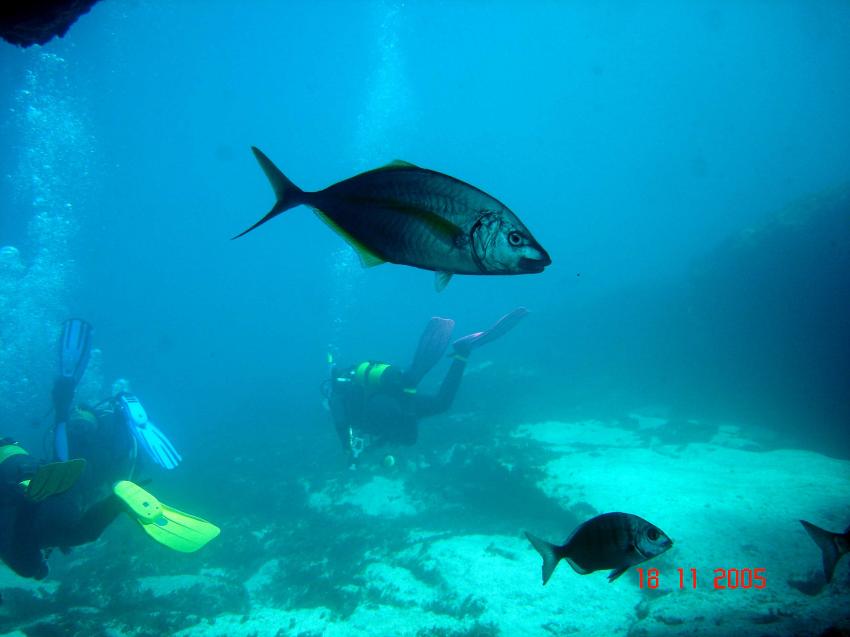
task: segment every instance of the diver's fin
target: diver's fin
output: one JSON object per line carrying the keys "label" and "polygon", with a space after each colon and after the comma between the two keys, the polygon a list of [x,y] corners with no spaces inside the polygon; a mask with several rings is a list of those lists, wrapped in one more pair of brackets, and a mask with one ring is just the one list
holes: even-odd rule
{"label": "diver's fin", "polygon": [[354,249],[361,261],[363,267],[368,268],[383,264],[387,261],[384,259],[373,250],[355,238],[330,218],[327,214],[316,208],[312,208],[321,220],[340,236]]}
{"label": "diver's fin", "polygon": [[61,462],[68,461],[70,457],[69,446],[67,435],[67,427],[66,422],[62,421],[55,424],[53,433],[54,435],[54,458]]}
{"label": "diver's fin", "polygon": [[611,582],[615,581],[619,577],[628,570],[629,566],[624,566],[626,567],[621,567],[613,570],[609,573],[608,577],[608,581]]}
{"label": "diver's fin", "polygon": [[84,320],[78,319],[68,319],[63,325],[59,354],[60,360],[60,375],[64,378],[73,379],[75,385],[79,382],[83,375],[87,366],[91,350],[92,326]]}
{"label": "diver's fin", "polygon": [[41,465],[32,478],[27,481],[25,493],[27,499],[33,502],[39,502],[51,496],[65,492],[73,486],[85,468],[86,462],[82,459],[74,459],[66,462],[57,462]]}
{"label": "diver's fin", "polygon": [[151,494],[134,483],[127,481],[119,481],[113,488],[113,493],[127,505],[129,510],[148,535],[164,546],[180,552],[195,552],[219,535],[220,529],[208,521],[183,512],[161,503]]}
{"label": "diver's fin", "polygon": [[501,337],[514,328],[529,311],[523,307],[519,307],[499,319],[493,326],[486,330],[470,334],[461,338],[454,342],[453,347],[458,354],[467,355],[474,349],[491,342]]}
{"label": "diver's fin", "polygon": [[451,279],[454,273],[442,271],[435,272],[435,288],[437,292],[441,292],[447,286]]}
{"label": "diver's fin", "polygon": [[838,561],[844,553],[839,550],[836,539],[840,534],[830,532],[814,525],[804,520],[799,520],[813,540],[818,546],[822,552],[824,574],[827,582],[831,581],[836,565]]}
{"label": "diver's fin", "polygon": [[263,224],[279,214],[302,203],[304,192],[286,177],[262,151],[252,146],[252,151],[274,190],[277,200],[272,209],[264,217],[244,231],[231,238],[233,239],[239,238]]}
{"label": "diver's fin", "polygon": [[176,468],[182,460],[182,456],[178,453],[172,444],[161,430],[154,425],[151,421],[148,421],[144,427],[140,427],[137,431],[138,435],[144,440],[144,444],[154,461],[161,466],[168,470]]}
{"label": "diver's fin", "polygon": [[411,363],[404,373],[403,382],[405,388],[415,388],[440,359],[448,345],[455,322],[451,319],[432,317],[427,324],[420,338],[415,354]]}
{"label": "diver's fin", "polygon": [[529,533],[525,532],[527,538],[543,559],[542,574],[543,586],[547,583],[562,556],[559,553],[559,547]]}
{"label": "diver's fin", "polygon": [[173,469],[181,462],[182,458],[168,439],[148,418],[146,413],[139,400],[133,394],[123,393],[118,398],[125,422],[138,443],[147,453],[152,460],[166,469]]}

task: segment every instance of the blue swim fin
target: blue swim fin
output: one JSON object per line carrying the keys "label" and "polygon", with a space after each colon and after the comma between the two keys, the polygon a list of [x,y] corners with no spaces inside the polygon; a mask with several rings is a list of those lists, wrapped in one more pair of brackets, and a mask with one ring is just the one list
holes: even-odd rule
{"label": "blue swim fin", "polygon": [[420,338],[417,349],[412,362],[404,374],[403,380],[405,388],[415,388],[423,378],[441,358],[449,342],[455,322],[451,319],[432,317],[429,321]]}
{"label": "blue swim fin", "polygon": [[90,356],[93,327],[85,321],[80,319],[68,319],[63,325],[63,330],[60,342],[60,375],[64,378],[73,379],[74,385],[78,384],[86,369]]}
{"label": "blue swim fin", "polygon": [[55,414],[54,429],[54,457],[60,461],[67,461],[69,456],[66,424],[76,387],[84,374],[90,357],[93,327],[82,319],[70,319],[64,322],[62,333],[59,343],[59,376],[55,381],[52,394]]}
{"label": "blue swim fin", "polygon": [[182,458],[168,439],[149,419],[139,400],[134,395],[127,393],[122,393],[118,397],[120,407],[127,425],[140,447],[144,449],[151,459],[165,469],[173,469],[181,462]]}
{"label": "blue swim fin", "polygon": [[510,331],[528,314],[528,310],[523,307],[519,307],[502,317],[490,328],[481,332],[476,332],[463,337],[457,340],[452,344],[456,355],[467,356],[474,350],[503,336]]}

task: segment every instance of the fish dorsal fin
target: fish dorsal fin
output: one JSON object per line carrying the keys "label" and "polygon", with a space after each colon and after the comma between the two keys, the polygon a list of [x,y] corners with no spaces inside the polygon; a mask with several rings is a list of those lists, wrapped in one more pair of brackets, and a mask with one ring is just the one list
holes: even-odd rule
{"label": "fish dorsal fin", "polygon": [[422,170],[421,168],[409,162],[399,159],[395,159],[384,165],[366,171],[360,174],[362,175],[381,172],[396,170],[413,169]]}
{"label": "fish dorsal fin", "polygon": [[451,279],[454,273],[442,271],[435,272],[435,287],[437,292],[441,292],[447,286]]}
{"label": "fish dorsal fin", "polygon": [[366,172],[374,172],[391,170],[408,169],[419,169],[419,167],[411,163],[404,160],[399,159],[395,159],[382,166],[372,169]]}
{"label": "fish dorsal fin", "polygon": [[373,250],[359,241],[337,224],[321,210],[314,208],[314,211],[320,219],[345,240],[355,251],[358,255],[364,268],[368,268],[383,264],[387,261],[384,259]]}
{"label": "fish dorsal fin", "polygon": [[416,168],[420,168],[412,163],[399,159],[395,159],[390,162],[384,166],[378,169],[390,170],[388,169]]}

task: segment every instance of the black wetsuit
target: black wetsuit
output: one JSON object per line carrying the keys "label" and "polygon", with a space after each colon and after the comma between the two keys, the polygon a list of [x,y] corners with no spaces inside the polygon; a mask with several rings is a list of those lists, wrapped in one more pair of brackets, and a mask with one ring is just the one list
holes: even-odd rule
{"label": "black wetsuit", "polygon": [[129,478],[128,467],[132,465],[133,458],[127,455],[132,446],[132,440],[126,427],[99,409],[97,422],[86,426],[69,426],[68,435],[71,457],[83,457],[87,462],[85,470],[75,485],[66,492],[51,496],[37,503],[27,500],[21,481],[32,477],[41,463],[25,453],[9,457],[0,464],[0,558],[19,575],[42,580],[48,573],[46,551],[56,547],[64,549],[95,541],[109,525],[124,509],[123,503],[111,493],[111,486],[117,480]]}
{"label": "black wetsuit", "polygon": [[[418,420],[442,413],[449,409],[459,388],[466,364],[463,358],[455,358],[436,395],[423,395],[406,391],[401,383],[384,383],[378,388],[367,388],[355,381],[342,382],[338,379],[334,381],[329,403],[336,430],[344,449],[351,453],[351,437],[367,435],[377,444],[390,444],[413,445],[418,438]],[[342,381],[348,380],[343,376]]]}

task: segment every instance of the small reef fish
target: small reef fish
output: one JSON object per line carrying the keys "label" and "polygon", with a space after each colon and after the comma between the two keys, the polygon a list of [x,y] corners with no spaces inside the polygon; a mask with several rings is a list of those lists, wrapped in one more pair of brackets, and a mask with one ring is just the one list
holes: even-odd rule
{"label": "small reef fish", "polygon": [[400,161],[357,175],[317,192],[303,191],[295,185],[256,147],[251,148],[276,193],[277,201],[269,213],[234,239],[240,237],[287,210],[302,204],[312,207],[319,217],[354,247],[366,267],[388,262],[435,271],[437,291],[445,287],[453,274],[489,275],[538,273],[551,263],[550,257],[516,215],[502,203],[480,190],[453,177]]}
{"label": "small reef fish", "polygon": [[850,552],[850,527],[847,528],[844,533],[834,533],[816,526],[804,520],[799,520],[812,539],[822,551],[823,567],[826,581],[830,582],[833,576],[836,565],[842,556]]}
{"label": "small reef fish", "polygon": [[586,574],[603,569],[613,569],[607,578],[611,583],[629,568],[659,555],[671,548],[673,544],[672,540],[656,526],[638,516],[626,513],[613,512],[600,515],[589,520],[577,527],[562,546],[555,545],[526,532],[526,536],[543,559],[542,575],[544,586],[548,581],[559,561],[564,558],[577,573]]}

